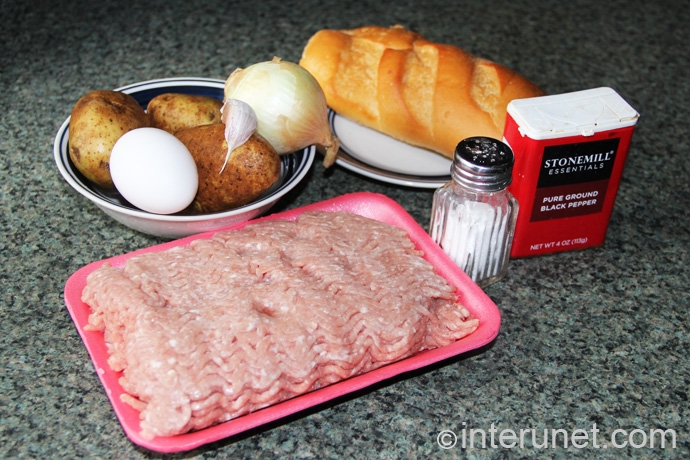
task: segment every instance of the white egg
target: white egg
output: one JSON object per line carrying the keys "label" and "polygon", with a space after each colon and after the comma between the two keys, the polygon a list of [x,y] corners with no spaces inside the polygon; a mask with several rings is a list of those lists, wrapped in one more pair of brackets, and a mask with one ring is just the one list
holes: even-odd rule
{"label": "white egg", "polygon": [[171,214],[184,210],[193,200],[198,190],[198,173],[193,157],[185,145],[173,135],[163,130],[155,128],[139,128],[130,131],[121,136],[113,147],[109,161],[111,177],[116,188],[125,199],[135,206],[145,211],[158,214]]}

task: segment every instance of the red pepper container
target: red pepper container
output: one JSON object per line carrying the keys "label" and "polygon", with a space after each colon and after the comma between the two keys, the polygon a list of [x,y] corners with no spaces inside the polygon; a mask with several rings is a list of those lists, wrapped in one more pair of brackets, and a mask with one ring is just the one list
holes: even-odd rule
{"label": "red pepper container", "polygon": [[515,100],[508,104],[504,140],[514,152],[515,158],[512,183],[508,189],[518,201],[520,207],[511,252],[513,258],[587,248],[603,244],[633,132],[639,114],[611,88],[603,87],[570,93]]}

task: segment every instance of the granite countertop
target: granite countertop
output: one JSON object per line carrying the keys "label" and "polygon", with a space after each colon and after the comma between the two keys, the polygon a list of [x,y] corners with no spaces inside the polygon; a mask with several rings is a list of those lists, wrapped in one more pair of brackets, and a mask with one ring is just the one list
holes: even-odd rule
{"label": "granite countertop", "polygon": [[[78,98],[86,92],[164,77],[191,76],[225,79],[233,69],[277,56],[296,62],[308,38],[319,29],[402,24],[435,41],[453,44],[511,67],[554,94],[602,86],[612,87],[641,114],[632,143],[604,246],[579,251],[512,260],[508,277],[485,290],[502,312],[500,336],[484,348],[238,436],[172,458],[488,458],[554,456],[669,458],[690,457],[690,381],[689,332],[690,163],[688,133],[690,11],[685,2],[599,1],[439,1],[353,2],[328,0],[293,2],[188,2],[148,1],[132,2],[41,1],[1,3],[0,100],[1,250],[0,332],[0,458],[154,458],[162,456],[134,445],[124,434],[64,304],[63,289],[68,276],[90,262],[160,243],[160,239],[136,232],[117,223],[71,189],[56,170],[52,155],[53,138]],[[350,192],[367,191],[385,194],[398,202],[426,229],[433,191],[392,185],[358,175],[339,166],[326,170],[316,161],[303,188],[282,200],[275,210],[290,209]],[[443,430],[485,429],[585,430],[591,434],[595,423],[601,446],[618,429],[618,442],[631,441],[626,448],[573,448],[501,447],[441,449],[436,439]],[[656,428],[676,433],[675,449],[666,431],[667,447],[639,448]]]}

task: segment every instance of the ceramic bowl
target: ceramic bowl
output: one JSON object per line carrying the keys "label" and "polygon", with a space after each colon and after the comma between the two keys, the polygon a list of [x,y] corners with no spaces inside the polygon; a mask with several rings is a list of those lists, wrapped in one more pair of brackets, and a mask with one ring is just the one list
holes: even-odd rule
{"label": "ceramic bowl", "polygon": [[[200,215],[158,215],[141,210],[128,203],[118,192],[105,190],[89,182],[74,166],[69,156],[68,143],[70,118],[67,118],[58,131],[54,143],[54,158],[61,175],[72,188],[118,222],[138,231],[160,237],[174,239],[207,231],[216,230],[252,219],[266,213],[279,199],[297,186],[306,175],[314,161],[316,150],[314,145],[282,157],[281,177],[274,186],[255,201],[244,206],[220,213]],[[193,78],[168,78],[137,83],[116,89],[133,96],[144,108],[156,95],[167,93],[179,93],[209,96],[222,100],[224,81],[215,79]]]}

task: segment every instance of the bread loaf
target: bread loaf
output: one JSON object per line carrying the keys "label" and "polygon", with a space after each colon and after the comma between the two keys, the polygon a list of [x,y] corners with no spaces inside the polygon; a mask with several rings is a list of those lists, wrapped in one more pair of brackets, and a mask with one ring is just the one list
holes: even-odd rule
{"label": "bread loaf", "polygon": [[508,103],[514,99],[538,96],[545,94],[540,88],[508,68],[472,55],[457,47],[433,43],[419,35],[400,26],[387,27],[368,26],[352,30],[321,30],[311,37],[304,49],[300,64],[310,72],[322,86],[329,106],[337,113],[363,125],[402,141],[431,150],[451,158],[458,142],[470,136],[487,136],[502,139]]}

